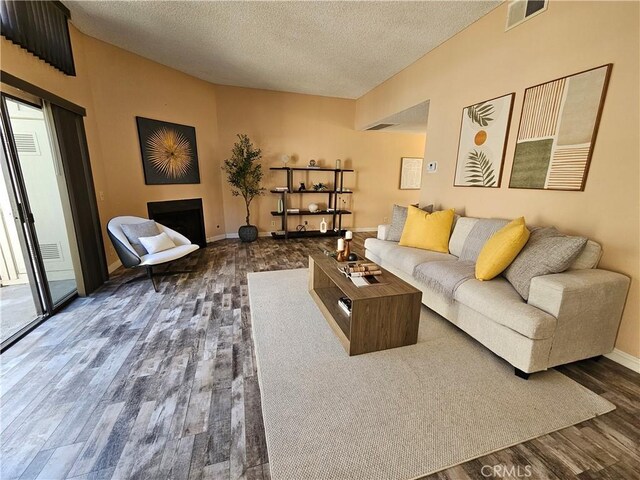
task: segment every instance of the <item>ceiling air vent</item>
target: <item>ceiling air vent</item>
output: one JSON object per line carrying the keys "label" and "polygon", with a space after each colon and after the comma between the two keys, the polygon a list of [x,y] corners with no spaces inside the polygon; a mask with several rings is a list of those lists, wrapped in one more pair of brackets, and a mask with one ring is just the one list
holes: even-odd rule
{"label": "ceiling air vent", "polygon": [[59,244],[55,243],[49,243],[45,244],[39,244],[40,250],[43,260],[61,260],[62,258]]}
{"label": "ceiling air vent", "polygon": [[543,12],[547,9],[548,0],[510,0],[507,15],[507,21],[505,31],[506,31]]}
{"label": "ceiling air vent", "polygon": [[33,132],[28,132],[26,133],[14,133],[14,138],[17,150],[19,154],[37,155],[40,153],[35,135]]}
{"label": "ceiling air vent", "polygon": [[381,123],[368,128],[366,129],[369,130],[381,130],[395,125],[397,124],[387,123]]}

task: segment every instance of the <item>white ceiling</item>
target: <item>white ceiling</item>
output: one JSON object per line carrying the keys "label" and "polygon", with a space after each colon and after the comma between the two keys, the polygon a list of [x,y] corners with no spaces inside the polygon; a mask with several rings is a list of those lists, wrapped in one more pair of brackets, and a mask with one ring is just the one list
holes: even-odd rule
{"label": "white ceiling", "polygon": [[358,98],[451,37],[497,6],[500,0],[485,1],[331,1],[254,2],[214,1],[63,1],[72,13],[72,22],[84,33],[210,82],[221,84],[347,98]]}

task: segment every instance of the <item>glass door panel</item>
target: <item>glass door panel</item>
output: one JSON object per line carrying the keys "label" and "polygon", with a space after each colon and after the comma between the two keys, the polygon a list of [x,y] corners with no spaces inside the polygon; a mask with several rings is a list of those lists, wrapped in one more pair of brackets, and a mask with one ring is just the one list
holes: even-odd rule
{"label": "glass door panel", "polygon": [[56,306],[77,292],[76,278],[71,251],[70,234],[69,229],[71,224],[66,217],[63,200],[67,194],[62,170],[53,147],[43,109],[5,96],[5,104],[17,153],[19,166],[31,216],[29,220],[33,224],[36,247],[50,295],[52,307]]}
{"label": "glass door panel", "polygon": [[42,313],[42,305],[28,258],[25,259],[26,242],[22,235],[22,231],[16,221],[20,219],[17,210],[17,203],[14,198],[12,187],[8,174],[5,170],[6,160],[2,155],[0,169],[0,345],[21,330],[36,320]]}

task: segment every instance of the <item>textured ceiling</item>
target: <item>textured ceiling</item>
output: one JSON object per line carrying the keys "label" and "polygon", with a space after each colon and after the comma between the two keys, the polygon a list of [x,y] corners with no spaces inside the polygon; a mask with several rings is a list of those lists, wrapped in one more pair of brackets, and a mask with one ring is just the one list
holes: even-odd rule
{"label": "textured ceiling", "polygon": [[84,33],[210,82],[221,84],[356,99],[407,66],[497,6],[501,1],[393,1],[387,2],[367,1],[345,2],[297,1],[289,2],[162,1],[63,1],[72,13],[72,22]]}

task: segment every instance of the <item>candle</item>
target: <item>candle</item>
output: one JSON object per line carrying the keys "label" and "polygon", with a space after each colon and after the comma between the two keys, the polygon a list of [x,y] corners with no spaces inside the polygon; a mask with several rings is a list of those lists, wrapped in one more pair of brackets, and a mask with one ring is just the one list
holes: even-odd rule
{"label": "candle", "polygon": [[353,236],[353,235],[352,231],[348,231],[348,229],[345,233],[345,239],[348,240],[352,240]]}
{"label": "candle", "polygon": [[339,238],[337,244],[337,250],[339,251],[343,251],[345,247],[344,239],[343,238]]}

